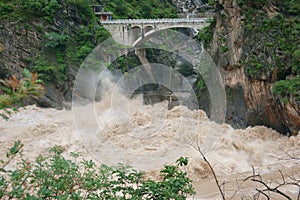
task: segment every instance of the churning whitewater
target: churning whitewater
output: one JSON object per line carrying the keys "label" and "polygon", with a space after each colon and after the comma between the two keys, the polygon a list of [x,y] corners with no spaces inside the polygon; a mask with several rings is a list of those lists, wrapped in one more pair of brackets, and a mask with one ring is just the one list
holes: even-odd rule
{"label": "churning whitewater", "polygon": [[[0,148],[3,159],[7,150],[16,140],[20,140],[24,145],[24,157],[33,161],[36,156],[46,154],[48,148],[58,144],[65,148],[64,154],[67,158],[70,152],[80,152],[85,159],[90,159],[109,164],[121,163],[132,166],[140,170],[147,171],[150,177],[155,177],[156,171],[162,168],[163,164],[171,164],[181,156],[189,157],[188,173],[194,182],[198,197],[202,199],[219,199],[218,193],[215,187],[210,170],[194,147],[202,146],[209,133],[218,133],[218,140],[212,143],[212,147],[205,152],[206,156],[212,165],[219,179],[225,181],[227,194],[232,194],[239,188],[240,192],[235,195],[240,197],[254,194],[256,185],[246,184],[242,187],[239,181],[251,175],[253,167],[262,174],[270,175],[271,180],[280,180],[280,175],[271,175],[279,170],[299,176],[299,159],[288,159],[292,156],[300,159],[300,136],[286,137],[271,129],[263,126],[249,127],[245,129],[233,129],[229,124],[218,124],[210,121],[202,110],[191,110],[184,106],[180,105],[169,110],[167,101],[162,102],[151,105],[144,105],[141,95],[133,99],[129,99],[115,91],[113,95],[106,95],[101,101],[91,105],[81,106],[83,112],[86,107],[93,106],[99,128],[95,134],[89,135],[85,139],[83,134],[78,134],[78,124],[74,125],[72,111],[40,108],[35,106],[27,106],[12,114],[9,120],[0,119]],[[287,192],[296,195],[298,191],[288,188]],[[14,167],[16,163],[12,163],[7,167]],[[90,145],[90,141],[97,141]],[[90,116],[84,116],[87,120]]]}

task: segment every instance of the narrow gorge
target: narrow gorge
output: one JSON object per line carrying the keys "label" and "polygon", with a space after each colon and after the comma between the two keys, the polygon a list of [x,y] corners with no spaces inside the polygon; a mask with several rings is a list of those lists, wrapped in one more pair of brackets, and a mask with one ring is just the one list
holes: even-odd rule
{"label": "narrow gorge", "polygon": [[[280,199],[285,194],[293,199],[300,198],[299,174],[300,141],[300,3],[296,0],[279,1],[275,0],[117,0],[44,0],[30,1],[24,0],[3,0],[0,4],[0,145],[0,161],[9,159],[0,170],[0,192],[12,189],[4,184],[5,173],[17,167],[20,160],[26,164],[38,161],[39,156],[46,156],[49,148],[58,145],[62,148],[62,155],[70,159],[79,152],[84,161],[94,160],[97,165],[117,166],[121,163],[145,172],[143,178],[156,181],[162,180],[159,171],[179,158],[186,157],[189,161],[187,167],[181,162],[175,166],[183,170],[182,176],[190,178],[197,194],[187,195],[183,199],[259,199]],[[10,160],[10,153],[6,154],[10,147],[14,148],[15,141],[22,141],[22,158]],[[133,37],[130,33],[135,33],[135,43],[116,43],[108,24],[114,24],[115,33],[120,32],[120,41]],[[227,198],[223,197],[214,179],[219,179]],[[209,90],[210,84],[219,86],[220,90]],[[167,20],[169,28],[163,28],[163,20]],[[152,84],[157,80],[171,84]],[[21,194],[16,195],[25,199],[25,194]],[[206,26],[195,24],[197,20]],[[134,20],[139,20],[139,24],[134,24]],[[86,185],[79,184],[74,188]]]}
{"label": "narrow gorge", "polygon": [[[226,88],[228,104],[226,122],[238,128],[244,128],[248,126],[263,125],[273,128],[283,134],[292,135],[298,133],[300,125],[299,112],[299,80],[298,76],[299,68],[299,42],[297,38],[299,31],[299,16],[297,16],[297,3],[253,3],[246,1],[227,1],[223,0],[213,5],[207,5],[205,1],[175,1],[171,2],[177,7],[178,16],[193,17],[190,13],[194,14],[194,17],[201,12],[215,12],[211,25],[198,33],[198,38],[214,59],[222,74]],[[96,25],[98,21],[93,21],[92,12],[89,8],[89,4],[49,4],[48,9],[52,9],[52,13],[43,11],[36,16],[28,17],[18,16],[1,20],[0,56],[1,78],[4,79],[16,73],[21,78],[23,68],[38,72],[45,82],[46,90],[46,95],[36,100],[29,100],[29,104],[36,102],[39,106],[59,108],[70,107],[72,86],[79,64],[97,43],[102,41],[108,34],[101,25]],[[188,63],[174,55],[170,55],[165,52],[152,52],[146,51],[149,62],[163,63],[174,67],[193,79],[197,78]],[[198,94],[200,108],[205,110],[209,114],[208,91],[204,88],[198,87],[204,83],[200,78],[195,84],[195,90]],[[135,57],[125,59],[127,64],[133,65],[140,63]],[[115,67],[126,69],[124,62],[119,59]],[[193,36],[193,30],[181,29],[182,32]],[[39,15],[45,15],[46,20],[40,18]],[[281,28],[287,29],[283,33],[279,32]],[[288,44],[293,44],[291,48]]]}

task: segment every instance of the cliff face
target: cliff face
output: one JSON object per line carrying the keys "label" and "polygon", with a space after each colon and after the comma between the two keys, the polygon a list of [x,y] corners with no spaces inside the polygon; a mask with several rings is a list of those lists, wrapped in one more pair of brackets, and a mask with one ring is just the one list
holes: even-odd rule
{"label": "cliff face", "polygon": [[197,17],[197,14],[199,14],[199,12],[202,12],[210,10],[213,11],[213,7],[208,5],[208,0],[172,0],[172,3],[176,6],[180,17]]}
{"label": "cliff face", "polygon": [[[30,30],[24,28],[24,23],[7,20],[4,20],[0,22],[1,29],[0,27],[0,32],[1,36],[0,39],[0,43],[3,47],[1,54],[1,67],[5,67],[11,74],[15,74],[20,72],[28,63],[30,58],[37,54],[37,53],[41,47],[42,34],[35,31]],[[30,24],[33,26],[41,26],[39,22],[34,22]]]}
{"label": "cliff face", "polygon": [[[267,34],[262,35],[258,31],[246,29],[248,24],[245,13],[235,0],[220,0],[219,2],[223,8],[217,12],[212,41],[208,49],[217,64],[222,72],[227,90],[227,98],[228,104],[227,121],[238,126],[244,127],[248,125],[265,125],[273,128],[283,133],[297,134],[300,128],[300,110],[295,97],[289,96],[285,102],[282,102],[281,98],[272,91],[275,83],[280,80],[284,80],[297,75],[297,72],[292,72],[289,61],[282,57],[281,58],[283,62],[281,69],[274,60],[274,56],[281,56],[280,52],[277,53],[278,47],[265,44],[265,39]],[[271,4],[261,8],[266,14],[266,21],[270,20],[278,14],[279,8]],[[266,69],[262,67],[267,65],[270,66]],[[263,28],[264,24],[260,26]]]}
{"label": "cliff face", "polygon": [[[78,33],[82,27],[87,27],[91,20],[87,16],[86,11],[77,5],[65,4],[60,0],[56,5],[51,8],[53,13],[51,17],[37,10],[36,13],[30,13],[34,11],[24,11],[17,6],[11,16],[0,20],[0,78],[3,79],[15,74],[19,79],[22,75],[22,72],[25,68],[38,73],[43,80],[46,91],[46,95],[39,98],[30,100],[28,103],[36,103],[41,106],[46,107],[54,107],[59,109],[63,108],[65,102],[71,100],[72,88],[72,83],[76,75],[76,70],[80,63],[77,57],[75,49],[80,47],[80,43],[94,38],[88,37],[83,39],[78,36]],[[50,9],[48,4],[43,9]],[[80,42],[76,41],[77,38],[81,40]]]}

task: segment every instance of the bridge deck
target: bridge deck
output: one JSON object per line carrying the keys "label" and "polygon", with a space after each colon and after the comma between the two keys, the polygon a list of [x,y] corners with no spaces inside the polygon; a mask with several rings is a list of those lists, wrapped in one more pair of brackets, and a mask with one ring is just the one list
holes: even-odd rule
{"label": "bridge deck", "polygon": [[168,18],[158,19],[119,19],[113,20],[101,21],[102,24],[142,24],[161,23],[206,23],[209,18],[210,17],[207,17],[203,18],[174,18],[166,19]]}

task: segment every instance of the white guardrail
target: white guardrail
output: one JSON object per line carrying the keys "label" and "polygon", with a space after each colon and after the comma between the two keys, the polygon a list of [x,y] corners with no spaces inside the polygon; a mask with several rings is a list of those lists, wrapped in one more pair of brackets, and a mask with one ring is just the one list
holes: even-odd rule
{"label": "white guardrail", "polygon": [[120,19],[101,21],[102,24],[143,24],[148,23],[146,24],[153,23],[203,23],[207,22],[207,20],[211,18],[207,17],[205,18],[175,18],[165,19],[167,18],[159,19]]}

